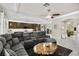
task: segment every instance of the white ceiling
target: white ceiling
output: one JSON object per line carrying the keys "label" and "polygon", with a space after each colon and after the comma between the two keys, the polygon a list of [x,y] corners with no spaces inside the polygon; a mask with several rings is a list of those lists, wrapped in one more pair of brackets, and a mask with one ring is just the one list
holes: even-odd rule
{"label": "white ceiling", "polygon": [[[51,13],[54,13],[52,14],[57,13],[58,13],[62,15],[64,14],[71,13],[71,12],[79,10],[79,3],[50,3],[50,7],[49,5],[48,8],[47,8],[43,6],[45,4],[43,3],[17,3],[19,4],[15,3],[4,3],[0,4],[0,5],[6,12],[6,10],[9,12],[7,12],[9,16],[10,17],[15,18],[13,19],[17,19],[17,16],[19,20],[20,19],[24,18],[25,20],[25,16],[27,18],[26,16],[38,17],[39,18],[45,18],[46,16],[47,15],[48,15],[47,9],[51,9]],[[31,17],[27,17],[29,18]],[[33,17],[32,19],[34,19]],[[11,15],[12,15],[13,16],[11,16]],[[19,15],[20,15],[20,16],[19,17]]]}
{"label": "white ceiling", "polygon": [[[27,13],[33,16],[40,17],[44,17],[48,14],[47,10],[48,9],[42,5],[44,4],[35,4],[31,3],[33,4],[20,4],[19,12],[26,13]],[[55,14],[53,13],[65,14],[78,10],[79,10],[79,4],[74,4],[76,3],[72,4],[74,3],[69,4],[71,3],[62,3],[64,4],[60,3],[51,3],[49,7],[48,8],[51,9],[51,13]]]}
{"label": "white ceiling", "polygon": [[[37,17],[44,17],[48,14],[47,10],[48,9],[42,5],[45,3],[18,3],[20,4],[14,3],[5,3],[0,5],[4,6],[3,7],[9,10],[10,10],[24,14],[25,14]],[[51,13],[60,13],[62,16],[62,14],[66,14],[74,11],[79,10],[79,4],[77,3],[50,3],[50,6],[48,8],[51,9]]]}

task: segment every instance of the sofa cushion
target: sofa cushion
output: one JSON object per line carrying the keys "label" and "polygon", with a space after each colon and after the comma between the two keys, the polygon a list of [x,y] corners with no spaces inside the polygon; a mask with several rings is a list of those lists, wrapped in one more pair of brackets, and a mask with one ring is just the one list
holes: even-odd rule
{"label": "sofa cushion", "polygon": [[12,50],[15,51],[18,56],[23,56],[28,55],[24,47],[21,43],[18,44],[12,47]]}
{"label": "sofa cushion", "polygon": [[12,38],[12,42],[14,46],[15,45],[19,43],[19,39],[17,38]]}
{"label": "sofa cushion", "polygon": [[3,49],[3,44],[0,40],[0,55]]}
{"label": "sofa cushion", "polygon": [[26,49],[32,48],[35,44],[36,42],[33,41],[35,40],[25,40],[24,43],[25,50]]}
{"label": "sofa cushion", "polygon": [[6,38],[6,42],[7,41],[12,39],[12,35],[10,34],[3,34],[5,35],[1,35]]}
{"label": "sofa cushion", "polygon": [[24,41],[19,42],[23,45],[24,45]]}
{"label": "sofa cushion", "polygon": [[24,41],[24,37],[20,37],[18,38],[20,42],[23,41]]}
{"label": "sofa cushion", "polygon": [[17,44],[11,47],[13,48],[10,48],[14,51],[18,51],[17,50],[25,47],[20,43],[18,44]]}
{"label": "sofa cushion", "polygon": [[38,36],[37,35],[37,32],[33,32],[32,35],[34,37]]}
{"label": "sofa cushion", "polygon": [[0,40],[3,44],[3,47],[6,43],[6,39],[5,38],[0,36]]}
{"label": "sofa cushion", "polygon": [[13,45],[12,40],[10,40],[7,42],[11,47]]}
{"label": "sofa cushion", "polygon": [[10,44],[7,43],[4,48],[9,49],[10,49]]}
{"label": "sofa cushion", "polygon": [[14,32],[13,37],[22,37],[23,36],[23,32]]}
{"label": "sofa cushion", "polygon": [[46,36],[46,32],[44,31],[38,31],[37,35],[40,36]]}
{"label": "sofa cushion", "polygon": [[20,56],[28,56],[28,54],[24,48],[20,48],[22,49],[18,49],[16,52],[17,55]]}
{"label": "sofa cushion", "polygon": [[30,37],[30,33],[23,33],[23,37],[25,41],[26,40],[30,39],[31,35]]}
{"label": "sofa cushion", "polygon": [[46,32],[44,31],[35,31],[34,33],[33,31],[33,36],[36,37],[41,37],[46,36]]}
{"label": "sofa cushion", "polygon": [[28,33],[23,33],[23,36],[25,36],[29,37],[31,35]]}

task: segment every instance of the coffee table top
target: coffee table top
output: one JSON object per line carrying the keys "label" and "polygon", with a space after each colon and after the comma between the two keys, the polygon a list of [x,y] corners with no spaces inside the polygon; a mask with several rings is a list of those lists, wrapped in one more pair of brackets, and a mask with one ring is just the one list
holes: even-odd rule
{"label": "coffee table top", "polygon": [[33,49],[35,53],[40,54],[52,54],[56,51],[57,47],[57,44],[51,42],[47,42],[45,43],[40,43],[34,46]]}

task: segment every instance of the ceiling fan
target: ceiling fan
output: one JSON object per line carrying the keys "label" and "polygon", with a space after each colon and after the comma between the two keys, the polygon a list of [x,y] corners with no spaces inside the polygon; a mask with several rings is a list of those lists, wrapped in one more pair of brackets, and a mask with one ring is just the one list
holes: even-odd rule
{"label": "ceiling fan", "polygon": [[46,3],[42,5],[46,8],[47,8],[47,13],[49,14],[45,15],[47,14],[43,15],[41,16],[44,16],[48,19],[53,19],[55,17],[60,15],[60,13],[53,13],[50,8],[48,8],[50,5],[49,3]]}

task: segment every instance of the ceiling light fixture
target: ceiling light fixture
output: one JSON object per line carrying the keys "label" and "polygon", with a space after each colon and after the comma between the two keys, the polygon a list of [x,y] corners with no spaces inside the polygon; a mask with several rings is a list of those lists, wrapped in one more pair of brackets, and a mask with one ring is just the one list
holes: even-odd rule
{"label": "ceiling light fixture", "polygon": [[45,17],[48,19],[52,19],[56,16],[57,16],[61,15],[59,13],[55,13],[53,14],[50,8],[49,9],[50,5],[49,3],[45,3],[43,6],[47,9],[48,15]]}
{"label": "ceiling light fixture", "polygon": [[43,6],[47,7],[51,4],[48,3],[45,3]]}

